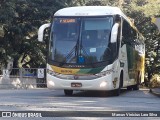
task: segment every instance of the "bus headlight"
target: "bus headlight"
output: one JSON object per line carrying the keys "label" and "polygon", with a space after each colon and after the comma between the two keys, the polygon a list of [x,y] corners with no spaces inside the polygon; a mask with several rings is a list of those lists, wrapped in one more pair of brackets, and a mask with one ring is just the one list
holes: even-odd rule
{"label": "bus headlight", "polygon": [[107,86],[107,82],[105,81],[103,81],[100,85],[100,87],[106,87]]}
{"label": "bus headlight", "polygon": [[104,72],[101,72],[95,75],[102,77],[106,75],[106,74],[105,70]]}
{"label": "bus headlight", "polygon": [[49,75],[56,76],[56,73],[54,71],[47,69],[47,72]]}
{"label": "bus headlight", "polygon": [[96,74],[96,75],[102,77],[110,74],[115,71],[112,69],[108,70],[107,70]]}
{"label": "bus headlight", "polygon": [[50,86],[54,86],[55,85],[53,81],[48,81],[48,83]]}

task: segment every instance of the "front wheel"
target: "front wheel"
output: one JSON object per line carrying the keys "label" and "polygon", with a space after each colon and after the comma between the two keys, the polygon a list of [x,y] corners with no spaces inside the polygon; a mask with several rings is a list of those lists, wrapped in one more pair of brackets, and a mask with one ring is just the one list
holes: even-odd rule
{"label": "front wheel", "polygon": [[64,94],[67,96],[71,96],[73,94],[73,90],[64,90]]}
{"label": "front wheel", "polygon": [[120,95],[121,87],[119,85],[119,88],[115,90],[114,89],[114,94],[115,96],[119,96]]}
{"label": "front wheel", "polygon": [[114,94],[115,96],[119,96],[121,92],[121,89],[123,85],[122,81],[123,83],[123,74],[121,74],[120,78],[119,85],[118,89],[114,90]]}
{"label": "front wheel", "polygon": [[119,96],[121,92],[121,88],[123,87],[123,73],[121,72],[120,78],[119,85],[118,89],[114,90],[114,94],[115,96]]}

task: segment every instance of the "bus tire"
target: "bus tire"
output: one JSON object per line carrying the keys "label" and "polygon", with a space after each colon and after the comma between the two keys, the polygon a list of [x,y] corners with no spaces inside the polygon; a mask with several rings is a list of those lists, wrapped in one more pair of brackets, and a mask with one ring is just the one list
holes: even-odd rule
{"label": "bus tire", "polygon": [[140,74],[138,74],[137,81],[136,85],[133,85],[133,90],[139,90],[139,87],[141,82],[141,78]]}
{"label": "bus tire", "polygon": [[121,92],[121,88],[123,87],[123,72],[121,72],[119,84],[118,90],[117,88],[114,92],[116,92],[114,94],[115,96],[119,96]]}
{"label": "bus tire", "polygon": [[133,85],[133,90],[139,90],[139,84],[135,84],[137,85]]}
{"label": "bus tire", "polygon": [[128,90],[132,90],[133,87],[132,86],[128,86],[127,89]]}
{"label": "bus tire", "polygon": [[114,91],[114,95],[117,96],[121,95],[120,94],[121,87],[120,89],[120,87]]}
{"label": "bus tire", "polygon": [[64,94],[67,96],[71,96],[73,94],[73,90],[64,90]]}

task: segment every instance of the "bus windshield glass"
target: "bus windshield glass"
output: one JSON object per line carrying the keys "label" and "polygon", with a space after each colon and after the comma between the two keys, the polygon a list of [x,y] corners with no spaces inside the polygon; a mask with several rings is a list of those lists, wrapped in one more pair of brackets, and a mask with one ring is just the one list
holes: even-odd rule
{"label": "bus windshield glass", "polygon": [[56,62],[63,63],[76,63],[81,64],[96,63],[106,61],[110,58],[111,51],[109,47],[110,39],[110,35],[113,23],[113,17],[109,16],[108,17],[90,18],[85,17],[81,18],[67,18],[69,17],[63,18],[54,18],[54,21],[52,25],[51,31],[51,35],[49,51],[49,58],[54,61]]}

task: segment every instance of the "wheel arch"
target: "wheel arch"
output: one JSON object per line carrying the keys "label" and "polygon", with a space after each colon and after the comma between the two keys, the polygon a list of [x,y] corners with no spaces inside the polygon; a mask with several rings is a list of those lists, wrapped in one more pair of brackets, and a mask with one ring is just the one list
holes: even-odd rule
{"label": "wheel arch", "polygon": [[120,87],[123,87],[124,75],[124,73],[123,68],[120,73],[120,78],[119,76],[120,83]]}

